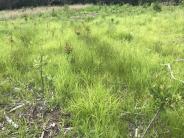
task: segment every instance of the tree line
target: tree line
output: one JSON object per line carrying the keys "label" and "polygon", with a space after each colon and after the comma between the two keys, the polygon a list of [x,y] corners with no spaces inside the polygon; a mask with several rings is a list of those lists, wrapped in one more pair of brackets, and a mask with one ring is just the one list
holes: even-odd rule
{"label": "tree line", "polygon": [[[35,6],[52,5],[56,5],[73,4],[79,4],[79,3],[83,4],[87,3],[100,4],[119,4],[128,3],[134,5],[142,4],[146,3],[150,3],[158,1],[158,0],[0,0],[0,9],[11,9],[30,6]],[[176,4],[180,2],[182,0],[159,0],[161,2],[169,2],[176,3]]]}

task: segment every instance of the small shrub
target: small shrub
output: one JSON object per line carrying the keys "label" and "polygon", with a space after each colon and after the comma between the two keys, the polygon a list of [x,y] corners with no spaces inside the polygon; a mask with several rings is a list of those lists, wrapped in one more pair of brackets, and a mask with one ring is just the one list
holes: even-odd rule
{"label": "small shrub", "polygon": [[180,2],[183,7],[184,7],[184,0],[180,0],[182,1]]}
{"label": "small shrub", "polygon": [[66,3],[64,6],[64,11],[69,11],[70,8],[69,7]]}
{"label": "small shrub", "polygon": [[112,37],[113,38],[116,40],[126,41],[131,42],[133,39],[133,35],[131,33],[123,32],[118,34],[112,35],[111,33]]}
{"label": "small shrub", "polygon": [[72,46],[68,43],[67,42],[64,48],[65,53],[68,55],[73,51],[73,50]]}
{"label": "small shrub", "polygon": [[174,87],[171,82],[170,84],[169,81],[168,83],[167,77],[164,77],[162,76],[166,74],[159,74],[158,76],[158,74],[154,76],[154,82],[153,82],[151,87],[150,88],[150,94],[151,94],[153,98],[155,103],[154,103],[156,107],[160,107],[164,110],[171,109],[175,109],[181,101],[182,98],[180,94],[177,90],[176,91]]}
{"label": "small shrub", "polygon": [[38,70],[39,72],[41,82],[42,92],[45,92],[45,80],[44,71],[44,67],[48,64],[47,61],[48,60],[47,56],[40,55],[40,57],[38,57],[38,58],[34,60],[34,65],[33,63],[34,68]]}
{"label": "small shrub", "polygon": [[6,70],[6,63],[1,61],[0,62],[0,73],[3,72],[7,71]]}
{"label": "small shrub", "polygon": [[27,48],[33,45],[34,37],[35,39],[36,30],[33,29],[33,28],[26,26],[25,27],[21,27],[20,30],[15,33],[15,35],[18,39],[20,43],[20,45]]}
{"label": "small shrub", "polygon": [[51,12],[52,17],[57,17],[57,13],[54,8],[53,10],[52,8],[52,14]]}
{"label": "small shrub", "polygon": [[74,30],[75,34],[79,36],[81,33],[79,29],[76,29]]}
{"label": "small shrub", "polygon": [[29,18],[28,15],[24,15],[23,17],[25,21],[28,21]]}
{"label": "small shrub", "polygon": [[131,41],[133,38],[133,37],[131,33],[124,33],[126,34],[121,34],[120,37],[125,40],[127,41]]}
{"label": "small shrub", "polygon": [[30,67],[30,62],[29,57],[32,53],[31,50],[25,47],[19,47],[17,48],[11,50],[13,51],[11,51],[9,59],[11,61],[9,61],[12,67],[18,71],[22,72],[20,73],[25,73],[29,71]]}
{"label": "small shrub", "polygon": [[150,3],[146,3],[142,4],[143,6],[143,8],[148,8],[150,5]]}
{"label": "small shrub", "polygon": [[157,2],[153,3],[152,2],[151,6],[154,11],[159,12],[163,9],[162,8],[161,5]]}

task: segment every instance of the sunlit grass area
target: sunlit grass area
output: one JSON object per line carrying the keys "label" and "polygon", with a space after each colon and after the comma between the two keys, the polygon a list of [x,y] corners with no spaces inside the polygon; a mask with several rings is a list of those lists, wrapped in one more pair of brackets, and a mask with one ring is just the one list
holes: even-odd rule
{"label": "sunlit grass area", "polygon": [[[126,5],[120,6],[117,5],[113,6],[92,6],[82,9],[71,9],[66,6],[63,9],[46,13],[24,16],[0,21],[0,131],[0,137],[32,137],[49,136],[66,137],[115,138],[138,137],[142,136],[147,137],[177,138],[184,137],[183,131],[184,127],[184,80],[184,8],[180,6],[162,6],[162,11],[156,11],[150,6],[132,6]],[[7,117],[13,121],[8,121]]]}

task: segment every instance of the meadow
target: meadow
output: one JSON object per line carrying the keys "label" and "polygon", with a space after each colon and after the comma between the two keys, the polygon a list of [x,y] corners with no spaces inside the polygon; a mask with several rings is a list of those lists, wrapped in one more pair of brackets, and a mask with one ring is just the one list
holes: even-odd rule
{"label": "meadow", "polygon": [[53,10],[49,12],[30,15],[24,15],[13,18],[7,18],[0,21],[0,137],[12,137],[29,138],[38,137],[42,138],[55,137],[112,138],[140,137],[156,138],[180,138],[184,137],[184,66],[184,7],[180,6],[162,6],[159,11],[152,6],[137,6],[123,5],[93,6],[77,9],[72,9],[67,6],[61,9]]}

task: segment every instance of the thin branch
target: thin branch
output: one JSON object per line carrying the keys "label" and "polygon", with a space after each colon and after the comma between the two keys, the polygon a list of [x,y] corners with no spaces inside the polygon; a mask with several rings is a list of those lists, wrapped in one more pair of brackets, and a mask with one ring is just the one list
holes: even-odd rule
{"label": "thin branch", "polygon": [[40,74],[42,87],[42,88],[43,93],[45,91],[45,87],[43,73],[43,55],[41,55],[40,60]]}
{"label": "thin branch", "polygon": [[184,62],[184,59],[176,59],[176,62]]}
{"label": "thin branch", "polygon": [[169,73],[170,71],[171,78],[184,84],[184,81],[176,78],[174,75],[173,70],[172,72],[171,64],[169,63],[165,64],[162,64],[166,66],[167,66]]}
{"label": "thin branch", "polygon": [[38,138],[44,138],[45,134],[45,130],[43,130],[41,136]]}
{"label": "thin branch", "polygon": [[142,116],[146,115],[142,113],[138,113],[128,112],[124,112],[120,115],[123,116],[130,115],[130,114]]}
{"label": "thin branch", "polygon": [[10,124],[15,128],[18,129],[19,127],[13,120],[6,115],[6,113],[4,113],[6,121]]}
{"label": "thin branch", "polygon": [[10,113],[24,106],[25,104],[24,103],[22,104],[17,106],[10,110],[9,113]]}
{"label": "thin branch", "polygon": [[151,126],[157,117],[160,113],[161,109],[161,106],[160,109],[159,107],[157,111],[150,122],[146,128],[142,136],[140,137],[143,138],[144,138]]}
{"label": "thin branch", "polygon": [[138,131],[139,133],[139,129],[137,127],[135,130],[135,136],[134,134],[135,138],[138,138],[139,136]]}

